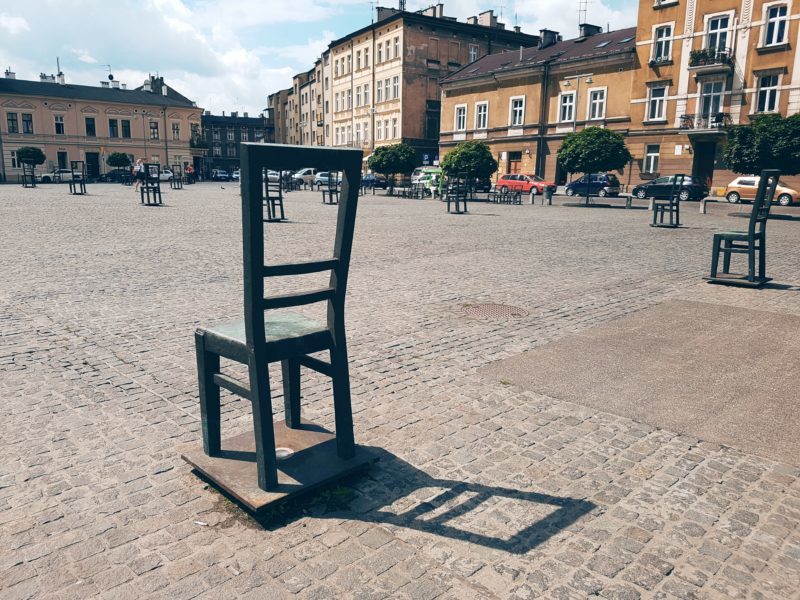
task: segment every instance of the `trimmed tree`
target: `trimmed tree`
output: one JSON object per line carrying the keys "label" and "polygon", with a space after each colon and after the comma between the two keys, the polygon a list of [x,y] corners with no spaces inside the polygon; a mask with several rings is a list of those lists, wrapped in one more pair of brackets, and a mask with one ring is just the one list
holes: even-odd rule
{"label": "trimmed tree", "polygon": [[15,151],[18,162],[31,165],[31,175],[35,177],[35,166],[43,164],[46,159],[44,152],[40,148],[34,147],[21,147]]}
{"label": "trimmed tree", "polygon": [[463,175],[469,178],[487,178],[497,171],[498,165],[489,148],[483,141],[469,141],[460,144],[445,156],[441,164],[442,171],[448,176]]}
{"label": "trimmed tree", "polygon": [[[608,129],[600,127],[588,127],[581,131],[570,133],[565,139],[557,154],[557,161],[570,173],[584,172],[591,181],[591,174],[622,169],[632,160],[632,156],[626,146],[623,135]],[[586,204],[589,200],[589,186],[587,186]]]}
{"label": "trimmed tree", "polygon": [[417,157],[412,147],[405,143],[382,146],[375,149],[368,160],[368,166],[373,171],[385,175],[389,181],[390,190],[390,194],[393,193],[394,181],[394,175],[398,173],[406,174],[412,171],[417,166]]}
{"label": "trimmed tree", "polygon": [[728,139],[723,151],[723,158],[731,170],[740,174],[759,174],[763,169],[772,168],[780,169],[782,175],[795,175],[800,173],[800,114],[785,117],[776,114],[753,117],[751,124],[727,127]]}
{"label": "trimmed tree", "polygon": [[110,154],[106,162],[109,166],[120,169],[126,167],[130,166],[131,162],[129,157],[127,154],[119,152],[115,152]]}

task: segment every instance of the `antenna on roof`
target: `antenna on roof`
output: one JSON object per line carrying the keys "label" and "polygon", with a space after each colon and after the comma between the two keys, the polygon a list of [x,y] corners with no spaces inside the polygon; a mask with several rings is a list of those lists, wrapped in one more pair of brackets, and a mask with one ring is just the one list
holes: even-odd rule
{"label": "antenna on roof", "polygon": [[583,24],[587,22],[588,6],[591,2],[591,0],[578,0],[578,23],[579,25]]}
{"label": "antenna on roof", "polygon": [[398,3],[398,7],[400,11],[405,11],[406,9],[406,0],[399,0]]}
{"label": "antenna on roof", "polygon": [[503,15],[503,11],[506,5],[504,1],[498,3],[499,15],[499,19],[501,19],[502,21]]}
{"label": "antenna on roof", "polygon": [[370,5],[370,10],[371,24],[374,23],[375,9],[375,8],[377,4],[377,0],[371,0],[367,3]]}

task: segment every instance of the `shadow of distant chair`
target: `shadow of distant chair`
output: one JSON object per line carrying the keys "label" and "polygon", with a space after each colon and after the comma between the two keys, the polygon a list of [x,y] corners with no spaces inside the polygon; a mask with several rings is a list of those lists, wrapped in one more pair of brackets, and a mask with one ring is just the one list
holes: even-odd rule
{"label": "shadow of distant chair", "polygon": [[[780,169],[762,170],[747,229],[746,231],[725,231],[714,234],[712,248],[711,275],[705,279],[712,283],[756,287],[760,287],[770,280],[766,275],[766,229],[770,210],[780,176]],[[746,254],[748,262],[747,275],[735,275],[730,273],[731,254]],[[722,275],[718,274],[719,255],[723,255]],[[758,261],[758,271],[756,274],[756,254]]]}
{"label": "shadow of distant chair", "polygon": [[[284,489],[299,490],[308,481],[295,471],[292,486],[280,484],[276,456],[276,428],[273,419],[268,364],[280,361],[283,375],[285,428],[289,435],[310,428],[301,419],[300,390],[302,365],[332,378],[336,441],[331,438],[324,452],[333,444],[334,454],[345,468],[357,451],[354,440],[344,314],[345,297],[358,198],[362,151],[346,149],[314,149],[267,144],[241,144],[241,165],[244,293],[244,320],[197,330],[195,334],[204,453],[211,457],[223,457],[220,416],[220,386],[251,401],[255,443],[255,470],[258,488],[265,491]],[[343,171],[344,175],[332,259],[265,266],[264,220],[263,216],[264,176],[269,168],[279,172],[296,171],[306,167]],[[330,271],[328,286],[311,291],[265,297],[265,278],[303,275]],[[320,303],[327,304],[327,321],[319,322],[298,313],[277,313],[273,310]],[[247,365],[248,381],[242,382],[220,372],[220,357]],[[327,351],[330,363],[310,355]]]}

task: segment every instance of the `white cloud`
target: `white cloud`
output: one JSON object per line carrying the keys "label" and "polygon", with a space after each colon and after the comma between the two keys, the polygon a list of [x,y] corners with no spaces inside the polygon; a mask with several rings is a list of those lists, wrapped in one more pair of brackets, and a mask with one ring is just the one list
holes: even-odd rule
{"label": "white cloud", "polygon": [[30,26],[25,18],[17,16],[11,16],[4,13],[0,13],[0,29],[6,30],[9,34],[14,35],[24,32],[30,31]]}
{"label": "white cloud", "polygon": [[95,64],[98,62],[88,51],[84,49],[80,49],[72,48],[70,50],[73,55],[75,55],[78,60],[84,63],[91,64]]}

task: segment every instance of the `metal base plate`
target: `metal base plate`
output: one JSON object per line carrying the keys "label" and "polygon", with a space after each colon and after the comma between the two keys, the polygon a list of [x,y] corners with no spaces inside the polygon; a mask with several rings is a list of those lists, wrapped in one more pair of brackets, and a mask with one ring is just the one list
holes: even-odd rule
{"label": "metal base plate", "polygon": [[195,445],[183,449],[181,457],[211,482],[235,499],[248,511],[256,513],[366,468],[379,458],[366,447],[356,446],[355,456],[348,460],[342,460],[337,456],[335,435],[320,426],[304,421],[299,429],[288,429],[283,421],[274,422],[276,447],[289,448],[295,452],[287,459],[277,461],[279,487],[272,491],[264,491],[258,487],[256,470],[254,433],[249,432],[222,441],[222,450],[219,456],[211,457],[205,454],[201,446]]}
{"label": "metal base plate", "polygon": [[748,279],[746,275],[734,274],[725,274],[725,275],[714,277],[704,277],[703,279],[710,283],[754,288],[759,288],[773,279],[768,277],[762,278],[757,277],[752,281]]}

